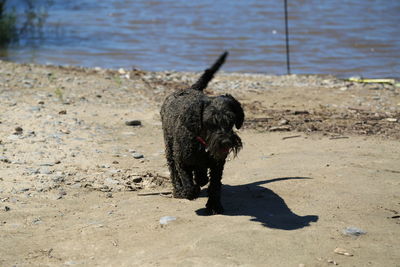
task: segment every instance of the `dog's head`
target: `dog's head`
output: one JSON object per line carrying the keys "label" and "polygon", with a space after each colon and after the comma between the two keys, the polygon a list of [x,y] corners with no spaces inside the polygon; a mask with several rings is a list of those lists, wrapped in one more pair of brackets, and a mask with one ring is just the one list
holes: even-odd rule
{"label": "dog's head", "polygon": [[204,104],[202,112],[202,125],[201,134],[204,138],[209,152],[211,156],[218,160],[224,160],[230,152],[233,152],[235,156],[243,146],[240,138],[234,131],[234,126],[238,129],[240,129],[244,120],[244,112],[239,102],[235,98],[228,94],[210,98]]}

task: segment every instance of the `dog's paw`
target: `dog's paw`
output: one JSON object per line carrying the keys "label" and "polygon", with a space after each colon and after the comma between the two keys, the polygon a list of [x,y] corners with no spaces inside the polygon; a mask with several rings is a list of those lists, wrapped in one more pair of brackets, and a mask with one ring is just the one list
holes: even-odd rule
{"label": "dog's paw", "polygon": [[200,187],[198,186],[192,186],[194,187],[187,188],[177,191],[174,192],[173,195],[176,198],[181,198],[190,200],[194,200],[194,199],[198,198],[198,197],[200,193]]}
{"label": "dog's paw", "polygon": [[207,212],[211,215],[222,214],[224,211],[223,207],[219,201],[211,201],[209,200],[206,205]]}

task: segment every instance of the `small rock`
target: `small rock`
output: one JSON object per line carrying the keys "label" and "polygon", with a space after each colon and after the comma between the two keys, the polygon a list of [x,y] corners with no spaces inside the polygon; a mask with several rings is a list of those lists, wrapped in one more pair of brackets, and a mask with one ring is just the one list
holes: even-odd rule
{"label": "small rock", "polygon": [[393,122],[397,122],[397,119],[395,118],[386,118],[386,121]]}
{"label": "small rock", "polygon": [[140,120],[133,120],[131,121],[127,121],[124,123],[128,126],[141,126],[142,124]]}
{"label": "small rock", "polygon": [[337,265],[339,264],[335,261],[331,259],[328,259],[327,262],[335,265]]}
{"label": "small rock", "polygon": [[5,206],[4,209],[6,212],[11,210],[11,208],[7,206]]}
{"label": "small rock", "polygon": [[7,157],[3,156],[0,156],[0,162],[9,163],[10,163],[10,161]]}
{"label": "small rock", "polygon": [[309,111],[304,110],[300,110],[298,111],[294,111],[294,113],[292,114],[297,115],[309,115],[310,114]]}
{"label": "small rock", "polygon": [[165,217],[160,218],[159,223],[162,225],[166,225],[170,222],[174,221],[178,218],[171,216],[163,216]]}
{"label": "small rock", "polygon": [[54,166],[54,163],[50,162],[46,162],[44,163],[40,163],[39,166],[48,166],[49,167]]}
{"label": "small rock", "polygon": [[353,236],[359,236],[367,233],[367,232],[363,230],[356,227],[348,227],[343,230],[343,234]]}
{"label": "small rock", "polygon": [[65,181],[65,176],[63,175],[57,175],[53,177],[52,176],[52,180],[56,183],[61,183]]}
{"label": "small rock", "polygon": [[104,164],[99,167],[101,168],[110,168],[110,165],[106,164]]}
{"label": "small rock", "polygon": [[62,115],[66,115],[67,113],[67,111],[65,110],[61,110],[61,112],[60,110],[58,114]]}
{"label": "small rock", "polygon": [[40,170],[40,174],[51,174],[53,171],[47,168],[41,168]]}
{"label": "small rock", "polygon": [[140,153],[134,152],[136,153],[132,153],[133,158],[138,159],[144,158],[144,155]]}
{"label": "small rock", "polygon": [[78,265],[82,262],[78,262],[70,260],[69,261],[65,261],[64,264],[65,265],[69,266],[74,265]]}
{"label": "small rock", "polygon": [[29,175],[39,174],[40,173],[40,169],[38,168],[27,168],[26,170],[26,174]]}
{"label": "small rock", "polygon": [[283,119],[279,121],[278,124],[280,126],[286,125],[290,122],[288,120],[284,119]]}
{"label": "small rock", "polygon": [[143,178],[142,177],[139,177],[135,178],[132,180],[134,183],[138,183],[142,182]]}
{"label": "small rock", "polygon": [[340,248],[336,248],[334,251],[334,253],[341,255],[349,256],[353,256],[354,255],[350,253],[345,250],[346,249]]}
{"label": "small rock", "polygon": [[76,183],[72,185],[71,184],[71,188],[78,189],[76,188],[81,188],[82,186],[82,184],[80,183]]}
{"label": "small rock", "polygon": [[104,184],[109,185],[116,185],[120,183],[119,181],[111,178],[107,178],[104,180]]}
{"label": "small rock", "polygon": [[34,106],[28,109],[30,110],[28,111],[33,112],[38,112],[42,109],[40,108],[42,107]]}
{"label": "small rock", "polygon": [[111,169],[108,171],[112,174],[116,174],[121,172],[121,170],[119,169]]}
{"label": "small rock", "polygon": [[67,196],[67,194],[62,188],[55,197],[56,200],[62,199],[66,194]]}
{"label": "small rock", "polygon": [[22,137],[18,136],[20,135],[15,133],[7,137],[7,139],[12,140],[22,139],[20,138]]}
{"label": "small rock", "polygon": [[36,217],[38,218],[34,218],[32,221],[32,224],[38,224],[42,223],[42,221],[40,217]]}
{"label": "small rock", "polygon": [[22,193],[22,192],[26,192],[30,190],[30,188],[22,188],[19,190],[18,191]]}
{"label": "small rock", "polygon": [[108,192],[106,195],[107,198],[112,198],[113,196],[111,192]]}
{"label": "small rock", "polygon": [[22,134],[23,130],[21,127],[16,127],[15,129],[15,133],[14,134],[18,135]]}

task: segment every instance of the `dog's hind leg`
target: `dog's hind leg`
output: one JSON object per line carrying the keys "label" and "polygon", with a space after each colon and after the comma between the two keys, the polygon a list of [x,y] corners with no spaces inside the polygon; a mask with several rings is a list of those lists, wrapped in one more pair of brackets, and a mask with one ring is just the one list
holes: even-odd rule
{"label": "dog's hind leg", "polygon": [[175,167],[176,167],[180,182],[181,182],[182,186],[180,190],[174,192],[174,197],[179,198],[185,198],[191,200],[192,200],[198,197],[200,192],[200,186],[196,184],[194,184],[193,179],[193,169],[188,167],[184,165],[176,164]]}
{"label": "dog's hind leg", "polygon": [[174,159],[173,152],[172,139],[171,141],[166,138],[165,139],[165,143],[166,145],[165,150],[168,167],[169,167],[171,182],[173,186],[173,193],[174,195],[182,190],[182,184],[179,178],[178,172],[177,172]]}
{"label": "dog's hind leg", "polygon": [[208,189],[208,200],[206,206],[207,209],[210,214],[219,214],[223,213],[224,210],[220,200],[221,196],[221,189],[222,185],[221,181],[223,172],[224,164],[225,163],[221,163],[214,166],[212,167],[210,173],[210,183]]}

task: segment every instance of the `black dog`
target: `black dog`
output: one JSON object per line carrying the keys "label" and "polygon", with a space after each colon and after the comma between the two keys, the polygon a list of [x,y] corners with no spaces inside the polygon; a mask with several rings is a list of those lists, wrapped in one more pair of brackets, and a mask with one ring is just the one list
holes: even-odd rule
{"label": "black dog", "polygon": [[202,92],[224,62],[228,53],[224,52],[211,68],[207,69],[196,83],[187,89],[176,91],[166,98],[161,109],[162,124],[166,149],[166,155],[172,180],[174,197],[179,198],[194,199],[199,196],[200,188],[210,182],[208,189],[208,201],[206,205],[207,210],[212,214],[223,213],[223,208],[220,202],[221,180],[226,158],[231,151],[235,156],[242,147],[241,139],[233,130],[234,124],[238,130],[242,126],[244,119],[244,113],[240,104],[235,98],[228,94],[215,97],[208,97]]}

